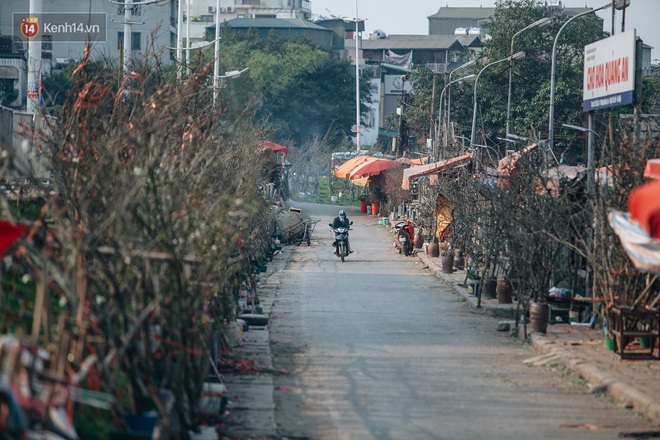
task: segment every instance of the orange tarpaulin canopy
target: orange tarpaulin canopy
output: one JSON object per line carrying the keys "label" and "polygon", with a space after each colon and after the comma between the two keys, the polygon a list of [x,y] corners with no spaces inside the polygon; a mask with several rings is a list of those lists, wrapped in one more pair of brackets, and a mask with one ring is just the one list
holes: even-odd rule
{"label": "orange tarpaulin canopy", "polygon": [[351,171],[352,171],[358,166],[366,162],[372,161],[377,159],[376,157],[364,155],[361,155],[348,160],[343,164],[339,166],[335,172],[335,176],[341,178],[347,178]]}
{"label": "orange tarpaulin canopy", "polygon": [[394,160],[378,158],[375,160],[367,161],[357,166],[348,174],[348,178],[351,180],[380,175],[383,172],[389,169],[398,167],[404,165]]}
{"label": "orange tarpaulin canopy", "polygon": [[428,164],[427,163],[429,158],[430,157],[426,156],[421,158],[416,159],[412,159],[404,157],[399,158],[395,160],[404,164],[415,166]]}
{"label": "orange tarpaulin canopy", "polygon": [[441,161],[425,165],[415,166],[403,170],[402,188],[408,190],[410,189],[410,181],[417,178],[441,172],[441,171],[465,164],[471,159],[472,155],[468,153],[464,155]]}

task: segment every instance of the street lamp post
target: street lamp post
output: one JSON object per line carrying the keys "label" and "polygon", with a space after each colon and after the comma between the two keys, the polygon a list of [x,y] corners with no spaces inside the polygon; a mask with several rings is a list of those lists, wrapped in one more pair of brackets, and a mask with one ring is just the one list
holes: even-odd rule
{"label": "street lamp post", "polygon": [[506,134],[510,133],[510,117],[511,107],[512,85],[512,76],[514,41],[517,36],[523,32],[529,29],[536,27],[544,27],[551,23],[551,18],[545,17],[530,24],[513,35],[511,42],[510,48],[509,69],[509,75],[508,94],[507,105],[506,128]]}
{"label": "street lamp post", "polygon": [[[488,67],[507,61],[511,58],[516,59],[521,59],[525,57],[525,53],[521,51],[516,53],[509,57],[498,60],[490,63],[483,67],[478,73],[475,79],[473,97],[473,114],[472,127],[470,141],[470,145],[471,149],[474,146],[476,130],[477,99],[477,91],[478,81],[480,76]],[[479,161],[477,158],[477,164]]]}
{"label": "street lamp post", "polygon": [[578,14],[568,19],[559,30],[555,38],[553,46],[551,70],[550,98],[549,117],[548,147],[552,153],[553,150],[553,142],[554,138],[553,134],[554,120],[555,98],[556,67],[557,47],[558,40],[563,30],[571,21],[588,14],[612,7],[611,2],[595,9]]}
{"label": "street lamp post", "polygon": [[359,32],[358,5],[358,0],[356,0],[355,28],[355,65],[356,87],[356,147],[358,154],[360,150],[360,127],[360,100],[359,67],[359,40],[358,36]]}
{"label": "street lamp post", "polygon": [[[452,82],[451,78],[452,74],[458,70],[470,67],[476,64],[476,60],[471,60],[467,62],[452,70],[449,74],[449,81],[448,85]],[[451,87],[447,91],[447,120],[446,124],[448,130],[450,122],[451,100]],[[442,144],[445,146],[447,145],[446,141]],[[442,124],[441,118],[439,118],[440,124]],[[442,101],[440,101],[440,102],[442,106]]]}
{"label": "street lamp post", "polygon": [[219,88],[220,54],[220,41],[219,43],[220,35],[220,0],[216,0],[215,40],[214,53],[214,69],[213,92],[213,107],[215,108],[219,98],[219,94],[220,86]]}
{"label": "street lamp post", "polygon": [[[442,111],[444,94],[446,90],[448,90],[451,85],[458,82],[472,80],[476,78],[476,74],[472,74],[449,82],[442,90],[440,96],[439,102],[440,102],[439,106],[438,123],[440,127],[440,131],[441,137],[443,132],[442,127]],[[437,151],[433,153],[435,157],[438,158],[438,153]],[[443,145],[446,145],[446,142],[443,142]],[[445,136],[446,138],[446,133]]]}

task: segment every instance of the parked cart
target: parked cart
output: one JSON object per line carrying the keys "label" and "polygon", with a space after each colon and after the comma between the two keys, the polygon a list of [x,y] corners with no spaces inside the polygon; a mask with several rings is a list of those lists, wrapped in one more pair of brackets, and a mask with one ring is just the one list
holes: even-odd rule
{"label": "parked cart", "polygon": [[311,236],[314,230],[316,225],[321,219],[314,220],[310,219],[303,221],[304,225],[304,230],[301,236],[298,237],[297,245],[299,245],[305,241],[309,247],[311,244]]}

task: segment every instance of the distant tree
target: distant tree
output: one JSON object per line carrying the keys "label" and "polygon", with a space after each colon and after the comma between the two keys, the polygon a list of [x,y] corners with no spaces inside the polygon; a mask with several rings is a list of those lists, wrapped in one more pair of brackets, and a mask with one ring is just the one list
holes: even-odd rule
{"label": "distant tree", "polygon": [[[302,146],[316,138],[323,138],[332,143],[339,144],[351,133],[351,128],[355,123],[355,78],[354,70],[349,61],[332,57],[332,52],[305,39],[297,38],[279,38],[272,34],[264,38],[254,30],[242,34],[225,27],[221,55],[222,71],[249,69],[239,80],[230,82],[224,92],[225,105],[253,107],[258,120],[267,121],[272,126],[274,139],[278,141],[290,140]],[[364,72],[360,78],[361,112],[366,113],[371,94],[369,85],[370,75]],[[213,52],[207,49],[203,59],[209,59]]]}
{"label": "distant tree", "polygon": [[10,79],[2,79],[0,82],[0,104],[7,106],[11,105],[15,101],[18,96],[18,93],[14,86],[14,81]]}
{"label": "distant tree", "polygon": [[[514,41],[514,52],[524,51],[527,57],[513,62],[513,77],[510,131],[535,138],[547,138],[547,126],[549,115],[552,50],[555,38],[561,27],[570,17],[566,15],[559,15],[553,19],[549,26],[542,28],[533,28],[519,34]],[[602,23],[594,13],[573,20],[562,32],[558,41],[556,63],[555,106],[555,119],[560,127],[562,123],[574,123],[581,120],[582,82],[584,47],[607,36],[602,32]],[[485,63],[510,57],[511,40],[515,33],[548,14],[546,6],[534,0],[498,0],[492,22],[488,25],[493,39],[488,41],[482,55]],[[478,116],[488,139],[494,140],[505,135],[508,88],[508,61],[486,70],[480,78],[478,86]],[[562,139],[555,137],[556,142]]]}

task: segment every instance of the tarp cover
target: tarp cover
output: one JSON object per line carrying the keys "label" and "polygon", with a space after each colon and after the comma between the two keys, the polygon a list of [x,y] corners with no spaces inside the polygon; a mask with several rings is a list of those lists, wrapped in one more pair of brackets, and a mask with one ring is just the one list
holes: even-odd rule
{"label": "tarp cover", "polygon": [[610,224],[614,231],[618,236],[625,251],[637,269],[643,272],[654,273],[660,273],[660,239],[651,238],[640,226],[637,222],[631,219],[629,213],[621,211],[613,210],[608,215]]}
{"label": "tarp cover", "polygon": [[426,165],[414,166],[403,170],[402,188],[408,190],[410,189],[410,181],[420,177],[433,174],[438,173],[444,170],[459,166],[467,163],[472,157],[470,153],[464,155]]}

